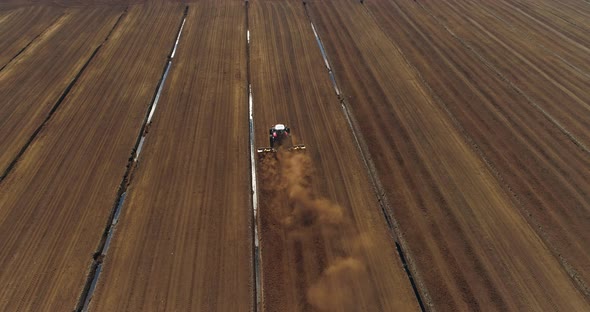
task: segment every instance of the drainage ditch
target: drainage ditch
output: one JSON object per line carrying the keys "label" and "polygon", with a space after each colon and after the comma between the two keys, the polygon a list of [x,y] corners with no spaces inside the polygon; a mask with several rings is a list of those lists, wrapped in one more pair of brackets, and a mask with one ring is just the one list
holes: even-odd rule
{"label": "drainage ditch", "polygon": [[253,234],[253,261],[254,283],[255,287],[254,294],[254,311],[260,311],[262,306],[262,293],[263,295],[262,284],[261,257],[258,233],[257,210],[258,206],[256,168],[256,161],[255,154],[256,152],[254,130],[253,103],[251,80],[250,41],[249,18],[249,1],[245,0],[245,9],[246,37],[247,41],[246,45],[247,61],[247,77],[248,99],[249,136],[251,171],[251,194]]}
{"label": "drainage ditch", "polygon": [[102,271],[104,257],[106,256],[115,231],[115,227],[119,220],[119,217],[127,195],[127,190],[133,170],[138,162],[141,151],[146,138],[148,128],[151,122],[175,54],[186,19],[188,12],[188,6],[186,6],[182,16],[182,20],[177,33],[176,40],[166,61],[165,66],[149,108],[149,112],[146,116],[138,135],[128,163],[126,171],[121,181],[114,205],[96,252],[94,253],[89,274],[75,310],[76,311],[87,311],[99,278]]}
{"label": "drainage ditch", "polygon": [[363,160],[369,176],[383,215],[391,233],[394,237],[395,247],[405,272],[406,273],[421,311],[426,311],[425,306],[420,294],[405,256],[405,254],[400,243],[400,236],[396,230],[398,228],[397,223],[388,212],[389,203],[384,191],[383,187],[376,173],[376,169],[364,140],[363,136],[359,129],[358,124],[342,95],[336,81],[334,73],[331,66],[326,52],[321,39],[317,32],[310,15],[307,4],[303,1],[305,12],[310,24],[323,59],[337,96],[354,138],[355,142]]}

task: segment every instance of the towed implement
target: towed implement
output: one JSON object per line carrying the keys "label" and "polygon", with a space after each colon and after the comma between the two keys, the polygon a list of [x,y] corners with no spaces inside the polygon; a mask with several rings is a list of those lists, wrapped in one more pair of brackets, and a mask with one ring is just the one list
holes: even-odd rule
{"label": "towed implement", "polygon": [[280,148],[284,148],[288,151],[298,151],[306,149],[305,145],[300,144],[298,145],[293,145],[291,136],[290,129],[283,124],[276,124],[269,129],[269,141],[270,147],[266,147],[257,149],[258,154],[271,153],[276,153]]}

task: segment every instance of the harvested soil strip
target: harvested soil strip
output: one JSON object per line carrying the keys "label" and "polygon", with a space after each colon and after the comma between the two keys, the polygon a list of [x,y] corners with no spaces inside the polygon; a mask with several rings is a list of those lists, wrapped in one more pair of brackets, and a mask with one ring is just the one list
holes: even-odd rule
{"label": "harvested soil strip", "polygon": [[302,153],[286,153],[276,158],[273,154],[262,157],[257,164],[260,248],[262,259],[263,311],[299,311],[306,310],[351,311],[411,311],[419,308],[380,209],[364,165],[324,64],[321,54],[303,6],[299,2],[253,1],[250,5],[251,78],[254,108],[256,143],[259,147],[268,145],[268,126],[282,121],[292,129],[296,143],[305,143],[307,150]]}
{"label": "harvested soil strip", "polygon": [[[0,175],[0,179],[4,178],[8,172],[33,139],[44,123],[58,107],[109,34],[121,14],[121,10],[103,9],[89,9],[87,10],[76,10],[65,15],[31,46],[26,51],[19,59],[12,63],[0,73],[0,96],[3,100],[0,104],[0,140]],[[88,27],[96,31],[89,34],[81,29]]]}
{"label": "harvested soil strip", "polygon": [[[474,55],[467,50],[446,31],[434,23],[423,10],[415,6],[398,7],[385,4],[376,5],[368,4],[370,9],[391,38],[396,42],[427,83],[460,125],[473,146],[482,156],[505,189],[519,204],[521,212],[552,250],[571,276],[587,294],[590,277],[590,233],[588,229],[587,208],[590,196],[587,191],[590,187],[587,175],[581,168],[590,168],[590,160],[585,152],[579,149],[538,111],[531,108],[526,99],[501,80]],[[390,14],[380,14],[384,11]]]}
{"label": "harvested soil strip", "polygon": [[132,7],[65,100],[24,154],[11,173],[0,184],[0,235],[3,239],[3,247],[0,251],[0,286],[0,310],[68,311],[75,308],[90,268],[89,262],[100,241],[130,156],[129,152],[144,121],[162,70],[160,66],[146,66],[146,64],[163,64],[170,52],[184,7],[178,5],[148,5]]}
{"label": "harvested soil strip", "polygon": [[[554,256],[519,212],[516,204],[503,189],[477,153],[472,149],[447,113],[438,103],[397,47],[381,30],[363,4],[351,1],[315,1],[311,3],[310,12],[324,43],[343,93],[356,117],[392,207],[390,212],[398,223],[404,250],[420,287],[426,288],[429,297],[424,299],[431,308],[443,310],[475,310],[486,307],[501,310],[545,310],[549,309],[580,310],[587,308],[587,303]],[[382,12],[391,14],[397,11],[390,8]]]}
{"label": "harvested soil strip", "polygon": [[190,5],[180,43],[135,171],[111,246],[102,266],[103,270],[89,310],[104,311],[126,310],[131,311],[161,310],[176,311],[252,311],[254,306],[254,293],[252,242],[252,218],[250,204],[250,175],[248,133],[248,114],[246,80],[246,39],[244,4],[238,1],[209,0]]}
{"label": "harvested soil strip", "polygon": [[3,29],[0,33],[0,68],[4,68],[9,63],[37,38],[64,13],[64,9],[40,5],[38,6],[28,6],[2,12],[2,15],[7,14],[6,18],[2,18],[0,22],[0,29]]}

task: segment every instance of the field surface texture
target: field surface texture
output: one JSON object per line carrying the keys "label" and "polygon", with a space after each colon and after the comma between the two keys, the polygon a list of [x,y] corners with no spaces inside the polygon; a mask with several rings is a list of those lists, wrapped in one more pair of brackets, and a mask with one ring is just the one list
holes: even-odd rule
{"label": "field surface texture", "polygon": [[0,71],[23,52],[29,46],[36,40],[64,14],[64,11],[49,7],[41,6],[35,7],[27,7],[2,10],[0,6],[0,27],[1,31],[0,36]]}
{"label": "field surface texture", "polygon": [[301,154],[280,153],[278,161],[272,156],[262,158],[258,165],[259,183],[259,217],[262,263],[263,311],[289,311],[312,310],[347,311],[363,310],[368,311],[417,310],[418,306],[400,261],[349,127],[331,83],[311,27],[303,6],[296,2],[252,1],[250,14],[252,89],[257,145],[264,146],[268,144],[268,127],[278,120],[283,121],[297,131],[295,141],[309,145],[307,151]]}
{"label": "field surface texture", "polygon": [[113,27],[118,17],[122,14],[122,10],[102,9],[73,9],[67,11],[54,23],[21,54],[0,72],[0,96],[2,97],[0,121],[0,148],[3,152],[0,158],[0,173],[6,174],[14,160],[28,143],[33,135],[54,109],[61,104],[64,95],[74,80],[84,67],[98,47],[104,42],[109,32]]}
{"label": "field surface texture", "polygon": [[[311,3],[313,16],[317,17],[320,34],[326,43],[327,54],[332,55],[337,79],[341,81],[346,99],[355,114],[388,195],[392,200],[391,209],[407,246],[429,304],[447,309],[469,309],[475,307],[495,307],[499,309],[550,309],[556,305],[576,310],[587,305],[584,298],[554,255],[519,211],[517,201],[503,189],[476,150],[470,147],[452,117],[411,66],[396,43],[383,32],[367,8],[353,1],[323,1]],[[386,12],[400,14],[401,21],[404,13],[394,2]],[[407,10],[416,10],[417,4],[409,3]],[[362,35],[367,32],[376,34],[370,37]],[[412,24],[398,27],[408,29]],[[534,262],[526,261],[532,257]]]}
{"label": "field surface texture", "polygon": [[[409,62],[413,64],[440,103],[455,120],[466,139],[479,154],[505,191],[513,197],[521,213],[539,234],[586,297],[590,295],[590,284],[589,221],[590,185],[587,170],[590,166],[590,158],[587,150],[576,142],[555,120],[552,116],[531,101],[527,94],[513,87],[512,82],[501,76],[484,61],[449,32],[434,23],[416,22],[412,20],[429,20],[427,12],[420,7],[399,5],[391,2],[369,7],[393,41],[399,44]],[[535,81],[542,78],[525,74],[528,80]],[[546,84],[537,82],[537,89],[543,89]],[[378,13],[385,10],[392,12],[388,15]],[[564,101],[561,106],[570,106],[570,102]],[[588,96],[586,91],[577,94]],[[486,36],[478,40],[487,41]],[[419,39],[420,44],[411,43]]]}
{"label": "field surface texture", "polygon": [[[143,122],[182,17],[182,6],[161,6],[133,7],[125,15],[107,42],[88,67],[65,101],[24,153],[8,176],[0,182],[0,234],[3,244],[0,254],[0,284],[4,286],[0,292],[0,308],[7,311],[30,310],[74,310],[86,279],[88,271],[112,207],[132,149]],[[137,46],[149,46],[151,49],[138,49]]]}
{"label": "field surface texture", "polygon": [[[0,311],[488,311],[590,311],[590,1],[586,0],[363,0],[7,0],[0,2],[0,298]],[[269,129],[279,122],[291,128],[281,147],[270,148]]]}
{"label": "field surface texture", "polygon": [[250,194],[250,161],[248,140],[245,13],[244,4],[238,1],[209,0],[190,5],[178,48],[172,61],[171,70],[148,133],[123,209],[91,309],[95,311],[142,311],[151,310],[190,311],[251,311],[254,303],[253,288],[252,238],[253,230]]}

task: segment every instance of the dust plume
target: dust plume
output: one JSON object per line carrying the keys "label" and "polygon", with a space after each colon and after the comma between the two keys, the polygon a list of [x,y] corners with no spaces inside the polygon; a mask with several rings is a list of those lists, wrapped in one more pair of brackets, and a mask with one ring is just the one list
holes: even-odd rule
{"label": "dust plume", "polygon": [[305,229],[316,225],[337,226],[344,222],[344,218],[343,209],[337,204],[316,195],[312,187],[311,179],[313,171],[311,159],[306,153],[292,153],[279,151],[278,157],[280,165],[281,176],[292,211],[290,215],[283,221],[289,230],[294,230]]}
{"label": "dust plume", "polygon": [[358,259],[351,257],[334,260],[331,264],[322,274],[319,280],[309,288],[307,295],[308,301],[313,307],[321,311],[330,311],[339,310],[338,307],[355,307],[355,301],[356,290],[354,285],[367,274],[364,264]]}
{"label": "dust plume", "polygon": [[[367,298],[366,293],[372,289],[363,255],[367,248],[372,245],[368,236],[359,234],[351,219],[341,205],[320,195],[312,183],[312,177],[318,178],[314,170],[312,160],[308,154],[301,152],[291,152],[280,149],[277,154],[274,175],[276,186],[284,196],[290,210],[282,220],[282,226],[289,239],[309,242],[320,236],[324,242],[321,248],[330,249],[322,252],[329,253],[322,272],[312,284],[307,287],[306,294],[307,303],[314,309],[320,311],[344,311],[352,309],[359,303],[360,298]],[[309,247],[304,252],[310,257],[314,257],[318,252],[317,247]]]}

